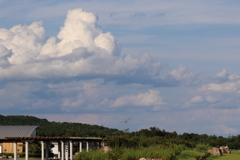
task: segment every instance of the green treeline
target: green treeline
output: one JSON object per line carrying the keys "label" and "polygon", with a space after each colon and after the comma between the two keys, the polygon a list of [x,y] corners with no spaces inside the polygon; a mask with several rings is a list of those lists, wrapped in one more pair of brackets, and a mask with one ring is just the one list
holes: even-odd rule
{"label": "green treeline", "polygon": [[0,115],[0,125],[35,125],[40,127],[37,130],[37,137],[75,137],[98,137],[110,139],[111,140],[107,142],[109,146],[116,147],[125,147],[130,148],[143,147],[147,147],[157,145],[167,145],[167,146],[175,144],[178,145],[183,145],[190,148],[195,148],[199,144],[206,144],[215,147],[228,146],[232,149],[240,149],[240,135],[234,136],[224,137],[220,136],[203,134],[189,133],[177,134],[177,132],[169,132],[160,129],[156,127],[151,127],[148,129],[142,129],[138,131],[134,132],[129,132],[128,129],[122,131],[101,126],[78,123],[58,122],[50,122],[45,119],[40,119],[36,117],[30,116],[6,116]]}
{"label": "green treeline", "polygon": [[38,137],[68,137],[72,136],[79,137],[103,137],[103,138],[114,135],[114,134],[118,133],[119,135],[123,133],[123,132],[118,130],[96,125],[92,125],[79,123],[74,123],[62,122],[64,123],[58,122],[51,122],[46,119],[42,119],[32,116],[6,116],[0,115],[0,124],[1,126],[6,125],[4,126],[17,125],[32,125],[39,126],[36,133]]}
{"label": "green treeline", "polygon": [[221,136],[212,135],[189,133],[178,134],[175,132],[167,132],[158,128],[154,127],[150,127],[149,129],[143,129],[139,131],[128,133],[124,133],[123,135],[119,136],[113,136],[111,137],[109,143],[108,141],[109,146],[116,147],[128,147],[137,148],[154,146],[161,145],[168,146],[168,147],[172,145],[183,145],[189,148],[195,148],[200,145],[198,144],[203,144],[203,146],[211,146],[213,147],[228,146],[232,149],[240,149],[240,135],[236,136],[223,137]]}

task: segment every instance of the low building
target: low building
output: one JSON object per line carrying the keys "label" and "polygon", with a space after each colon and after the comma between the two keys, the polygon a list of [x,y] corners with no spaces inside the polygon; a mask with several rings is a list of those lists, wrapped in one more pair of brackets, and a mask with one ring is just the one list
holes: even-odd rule
{"label": "low building", "polygon": [[[6,140],[7,137],[36,137],[36,129],[39,127],[37,126],[0,126],[0,153],[14,153],[14,143],[11,141]],[[17,153],[21,153],[24,152],[24,146],[23,142],[17,142]]]}

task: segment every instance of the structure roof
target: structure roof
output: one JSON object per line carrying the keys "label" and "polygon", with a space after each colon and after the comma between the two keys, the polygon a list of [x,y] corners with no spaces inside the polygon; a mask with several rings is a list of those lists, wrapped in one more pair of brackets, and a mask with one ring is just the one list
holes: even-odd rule
{"label": "structure roof", "polygon": [[0,126],[0,139],[5,139],[5,137],[31,137],[31,136],[33,133],[38,127],[39,126]]}
{"label": "structure roof", "polygon": [[24,140],[22,141],[26,140],[30,140],[43,141],[52,141],[57,140],[55,141],[66,140],[74,140],[72,141],[76,140],[79,141],[77,140],[86,141],[101,141],[106,140],[108,139],[104,139],[96,137],[6,137],[6,140],[14,140],[19,141]]}

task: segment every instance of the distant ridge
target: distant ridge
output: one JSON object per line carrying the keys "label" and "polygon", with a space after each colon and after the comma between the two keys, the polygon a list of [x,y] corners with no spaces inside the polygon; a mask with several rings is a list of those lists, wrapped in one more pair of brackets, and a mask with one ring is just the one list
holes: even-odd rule
{"label": "distant ridge", "polygon": [[101,126],[88,124],[64,122],[51,122],[46,119],[41,119],[33,116],[13,115],[7,115],[9,116],[0,115],[0,126],[15,125],[35,125],[40,127],[37,130],[37,136],[40,137],[40,136],[47,137],[67,137],[71,136],[84,137],[88,136],[95,137],[101,137],[103,138],[114,135],[121,135],[123,132],[117,129],[113,129]]}

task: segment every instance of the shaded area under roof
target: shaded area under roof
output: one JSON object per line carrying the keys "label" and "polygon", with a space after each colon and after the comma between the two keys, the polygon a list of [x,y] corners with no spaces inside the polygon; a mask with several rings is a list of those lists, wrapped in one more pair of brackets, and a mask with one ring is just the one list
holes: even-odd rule
{"label": "shaded area under roof", "polygon": [[39,126],[0,126],[0,139],[5,139],[7,137],[31,137],[31,136],[33,133],[38,127]]}

